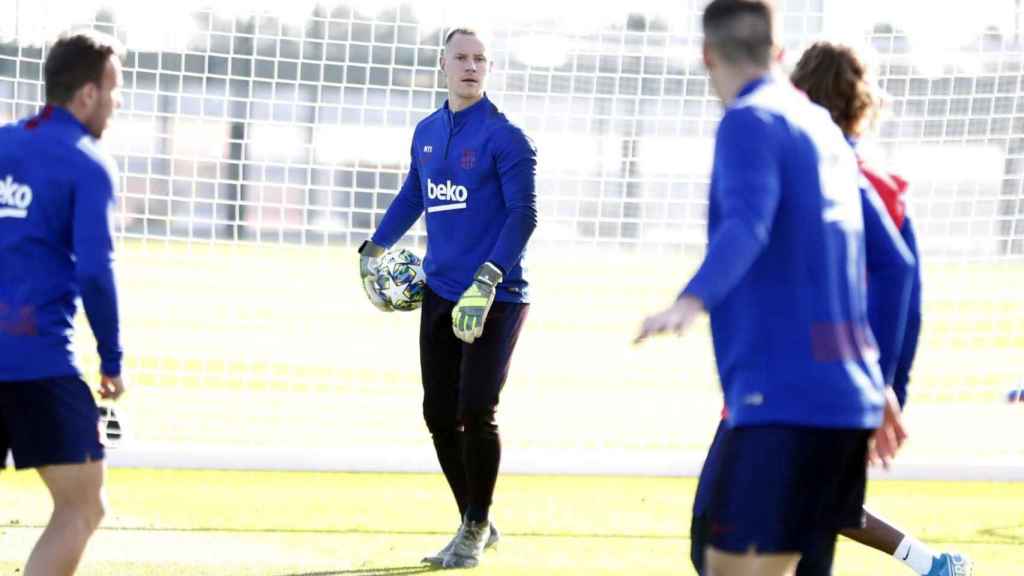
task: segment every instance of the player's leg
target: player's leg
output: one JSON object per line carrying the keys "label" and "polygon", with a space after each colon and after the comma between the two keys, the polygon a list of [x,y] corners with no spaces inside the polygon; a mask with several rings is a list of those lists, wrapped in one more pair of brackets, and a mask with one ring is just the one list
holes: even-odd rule
{"label": "player's leg", "polygon": [[102,496],[104,451],[99,439],[97,407],[88,386],[76,376],[41,381],[0,383],[5,390],[0,408],[17,469],[36,468],[53,497],[54,507],[49,523],[33,550],[26,565],[26,576],[73,574],[88,540],[102,519],[104,512]]}
{"label": "player's leg", "polygon": [[841,532],[842,535],[869,547],[893,555],[904,538],[904,533],[894,526],[865,509],[865,522],[862,528],[847,529]]}
{"label": "player's leg", "polygon": [[708,547],[706,554],[706,568],[705,575],[710,576],[793,576],[800,556],[796,553],[762,554],[751,552],[740,554],[725,552]]}
{"label": "player's leg", "polygon": [[471,567],[477,564],[483,549],[495,536],[489,518],[489,512],[497,479],[501,454],[501,440],[495,416],[501,390],[506,380],[512,355],[528,312],[528,304],[496,302],[488,315],[482,337],[473,343],[464,345],[460,381],[460,421],[463,425],[464,461],[466,469],[468,490],[468,505],[460,536],[445,563],[445,567]]}
{"label": "player's leg", "polygon": [[831,575],[836,543],[836,534],[831,531],[822,531],[815,534],[809,535],[804,544],[799,562],[796,569],[795,576],[824,576]]}
{"label": "player's leg", "polygon": [[79,562],[88,541],[104,517],[104,505],[102,491],[104,476],[104,466],[102,460],[80,464],[70,464],[47,466],[37,469],[53,498],[54,506],[49,523],[34,547],[26,566],[25,576],[60,576],[73,574]]}
{"label": "player's leg", "polygon": [[423,404],[423,413],[426,425],[431,434],[440,465],[458,506],[460,523],[466,509],[467,501],[466,475],[462,459],[462,430],[457,417],[459,398],[459,370],[462,353],[461,341],[456,338],[451,327],[451,313],[454,303],[446,301],[426,286],[421,311],[421,320],[419,341],[422,382],[424,391]]}
{"label": "player's leg", "polygon": [[511,360],[520,332],[528,313],[528,304],[496,302],[489,313],[482,337],[473,343],[465,345],[461,370],[460,420],[464,429],[464,457],[469,487],[469,502],[466,513],[468,519],[478,522],[487,520],[500,463],[501,445],[496,413],[500,393],[507,378]]}
{"label": "player's leg", "polygon": [[[422,383],[424,388],[423,413],[426,424],[431,435],[440,466],[458,507],[460,528],[468,500],[465,468],[462,459],[462,430],[457,418],[459,369],[462,353],[461,342],[455,337],[451,327],[451,313],[454,303],[446,301],[427,286],[425,290],[422,306],[419,342]],[[441,565],[456,541],[457,533],[445,546],[435,553],[422,558],[423,562],[435,565]]]}
{"label": "player's leg", "polygon": [[[860,529],[843,530],[842,535],[875,549],[890,555],[899,560],[920,576],[965,576],[970,574],[971,561],[962,555],[955,553],[938,554],[922,542],[865,509],[865,526]],[[959,573],[955,571],[955,566],[961,566]]]}

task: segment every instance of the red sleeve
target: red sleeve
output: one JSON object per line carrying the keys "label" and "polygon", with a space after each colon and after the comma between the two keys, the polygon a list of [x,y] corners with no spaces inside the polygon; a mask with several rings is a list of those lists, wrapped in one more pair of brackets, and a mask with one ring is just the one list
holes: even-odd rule
{"label": "red sleeve", "polygon": [[903,195],[909,184],[899,176],[882,171],[874,169],[861,162],[860,167],[861,172],[880,197],[897,229],[901,229],[906,215],[906,210]]}

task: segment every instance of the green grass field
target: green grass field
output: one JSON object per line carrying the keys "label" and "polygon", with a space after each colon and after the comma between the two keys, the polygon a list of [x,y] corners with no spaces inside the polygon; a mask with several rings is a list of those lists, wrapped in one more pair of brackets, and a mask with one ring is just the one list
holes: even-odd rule
{"label": "green grass field", "polygon": [[[356,260],[349,248],[185,243],[146,241],[119,246],[128,394],[121,404],[134,445],[220,446],[225,464],[233,463],[232,450],[288,450],[300,455],[356,447],[365,454],[392,455],[389,466],[417,468],[400,458],[413,454],[432,462],[432,449],[421,420],[415,314],[379,314],[366,301],[357,283]],[[630,457],[639,455],[677,475],[677,456],[701,457],[715,425],[720,402],[706,322],[682,339],[665,338],[638,348],[628,345],[642,317],[669,302],[694,265],[693,259],[671,254],[577,251],[568,256],[538,250],[531,260],[534,298],[499,411],[509,468],[567,471],[602,458],[625,474],[637,474]],[[424,571],[417,560],[446,543],[457,522],[441,475],[277,473],[114,469],[109,480],[112,513],[90,548],[82,575],[242,575],[416,574]],[[1024,408],[1001,400],[1007,389],[1021,380],[1024,339],[1023,263],[1012,261],[936,262],[926,269],[925,325],[907,418],[912,437],[900,461],[1019,466],[1024,456]],[[687,539],[693,478],[505,475],[499,484],[494,514],[506,536],[479,574],[691,574]],[[979,560],[978,576],[1024,575],[1024,483],[878,481],[871,485],[870,505],[940,549],[959,548]],[[32,473],[0,474],[0,573],[17,573],[49,511],[45,492]],[[901,575],[908,570],[879,553],[848,543],[840,545],[837,576]],[[78,347],[85,371],[95,372],[93,346],[83,328]],[[352,470],[367,462],[338,459],[329,467]]]}
{"label": "green grass field", "polygon": [[[444,545],[457,523],[443,477],[437,475],[187,471],[113,469],[109,477],[110,514],[91,544],[79,573],[83,576],[244,575],[298,576],[415,574],[428,571],[418,563],[421,556]],[[508,476],[500,479],[493,516],[505,535],[498,549],[487,553],[478,574],[692,575],[688,558],[689,508],[695,483],[693,479],[567,476]],[[959,549],[973,556],[978,564],[977,576],[1013,576],[1024,573],[1024,484],[876,481],[870,485],[869,505],[939,549]],[[46,518],[50,507],[41,483],[33,472],[0,474],[0,574],[17,574]],[[889,557],[847,541],[838,548],[836,576],[869,576],[910,574],[907,569]]]}
{"label": "green grass field", "polygon": [[[126,378],[132,388],[122,403],[136,442],[151,443],[319,449],[373,449],[386,453],[397,447],[429,455],[429,441],[421,425],[416,313],[381,314],[368,304],[357,280],[357,260],[351,247],[187,242],[159,240],[126,240],[119,245],[119,275],[123,307]],[[533,304],[515,356],[500,412],[510,462],[529,449],[547,450],[559,456],[539,469],[556,471],[573,462],[560,455],[607,449],[663,460],[666,453],[701,458],[714,428],[721,401],[706,320],[684,338],[663,338],[635,348],[629,344],[643,317],[669,303],[697,263],[683,254],[641,250],[581,249],[564,252],[540,245],[528,256]],[[1012,440],[1015,431],[1024,434],[1024,406],[1008,406],[1003,399],[1007,390],[1024,379],[1024,302],[1017,291],[1024,282],[1024,261],[1018,259],[934,261],[925,268],[925,326],[914,374],[908,416],[912,435],[904,460],[1000,463],[1024,461],[1024,445]],[[94,347],[83,325],[77,350],[88,375],[96,370]],[[585,409],[562,410],[585,399]],[[336,468],[352,470],[350,463],[339,462]]]}

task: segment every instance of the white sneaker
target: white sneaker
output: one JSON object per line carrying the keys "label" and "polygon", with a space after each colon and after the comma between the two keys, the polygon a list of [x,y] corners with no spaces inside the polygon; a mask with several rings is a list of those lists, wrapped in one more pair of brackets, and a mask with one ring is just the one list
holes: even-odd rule
{"label": "white sneaker", "polygon": [[[420,561],[435,566],[443,566],[444,560],[450,553],[458,537],[458,531],[448,544],[434,555],[425,557]],[[492,521],[489,523],[490,533],[485,544],[484,549],[491,549],[500,541],[500,533]]]}
{"label": "white sneaker", "polygon": [[490,537],[491,531],[489,522],[476,522],[466,519],[462,524],[449,552],[444,558],[442,566],[446,568],[471,568],[477,566],[486,544]]}

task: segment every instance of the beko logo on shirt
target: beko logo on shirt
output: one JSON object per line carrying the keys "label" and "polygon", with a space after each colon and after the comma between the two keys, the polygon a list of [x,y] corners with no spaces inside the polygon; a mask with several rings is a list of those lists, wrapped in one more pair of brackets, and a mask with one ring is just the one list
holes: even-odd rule
{"label": "beko logo on shirt", "polygon": [[0,180],[0,218],[6,217],[19,218],[26,218],[28,213],[28,209],[32,201],[33,195],[30,187],[14,181],[12,175],[7,175],[5,180]]}
{"label": "beko logo on shirt", "polygon": [[446,180],[443,184],[435,184],[428,177],[427,188],[427,198],[434,200],[438,200],[450,202],[451,203],[432,206],[427,208],[427,212],[435,212],[462,209],[466,208],[466,201],[468,197],[468,189],[464,186],[453,184],[450,180]]}

